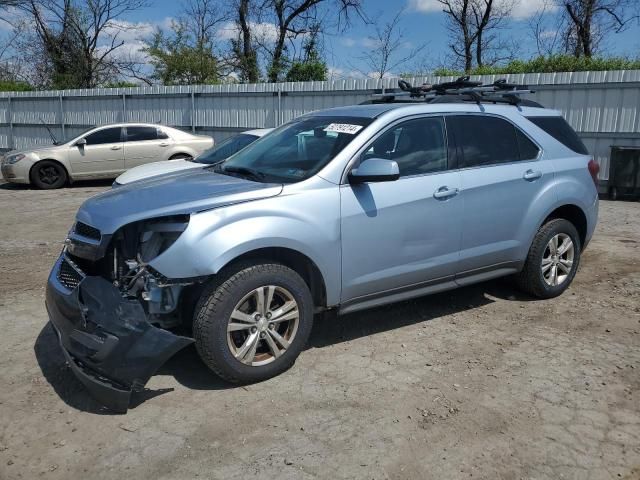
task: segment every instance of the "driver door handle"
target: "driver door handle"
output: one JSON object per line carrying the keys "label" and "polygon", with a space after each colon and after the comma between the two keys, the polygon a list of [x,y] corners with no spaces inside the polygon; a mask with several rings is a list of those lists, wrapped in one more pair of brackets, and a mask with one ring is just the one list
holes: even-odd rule
{"label": "driver door handle", "polygon": [[446,186],[442,186],[444,187],[441,187],[433,194],[434,198],[439,199],[446,199],[451,198],[455,196],[459,193],[459,189],[457,188],[450,189],[450,188]]}
{"label": "driver door handle", "polygon": [[111,148],[111,150],[120,150],[122,147],[118,145],[113,145]]}
{"label": "driver door handle", "polygon": [[534,181],[542,177],[542,172],[540,171],[536,171],[529,169],[523,175],[523,179],[527,180],[528,181]]}

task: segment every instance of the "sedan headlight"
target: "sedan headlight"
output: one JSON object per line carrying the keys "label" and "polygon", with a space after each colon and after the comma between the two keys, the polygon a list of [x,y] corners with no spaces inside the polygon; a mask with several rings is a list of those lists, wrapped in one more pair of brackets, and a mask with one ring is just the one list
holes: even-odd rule
{"label": "sedan headlight", "polygon": [[26,155],[22,154],[17,154],[13,155],[10,155],[4,158],[3,163],[3,164],[7,165],[11,165],[16,163],[25,158],[26,158]]}

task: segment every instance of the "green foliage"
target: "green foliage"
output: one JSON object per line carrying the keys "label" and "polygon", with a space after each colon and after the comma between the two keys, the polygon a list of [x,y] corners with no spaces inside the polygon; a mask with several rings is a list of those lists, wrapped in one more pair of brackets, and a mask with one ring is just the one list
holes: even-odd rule
{"label": "green foliage", "polygon": [[293,62],[286,76],[286,81],[294,82],[297,81],[323,81],[327,79],[328,69],[325,62],[317,58],[315,59],[309,59],[305,61],[301,61]]}
{"label": "green foliage", "polygon": [[141,86],[139,84],[132,82],[122,80],[120,81],[116,81],[107,83],[103,85],[103,88],[122,88],[137,87]]}
{"label": "green foliage", "polygon": [[25,82],[4,80],[0,82],[0,91],[10,92],[21,91],[33,91],[34,89],[32,86]]}
{"label": "green foliage", "polygon": [[[555,55],[546,57],[538,57],[528,60],[514,60],[502,66],[484,66],[472,69],[468,74],[475,75],[494,75],[528,73],[543,73],[566,72],[593,71],[624,70],[640,69],[640,59],[631,59],[623,57],[576,57],[569,55]],[[461,76],[464,72],[443,68],[434,70],[433,74],[437,76]]]}
{"label": "green foliage", "polygon": [[303,46],[304,54],[304,58],[300,61],[294,61],[291,65],[286,75],[286,81],[294,82],[295,81],[325,81],[327,78],[328,70],[326,62],[322,59],[318,49],[317,34],[318,36],[319,26],[315,26],[312,30],[311,36],[305,42]]}
{"label": "green foliage", "polygon": [[154,70],[153,77],[160,81],[163,85],[215,84],[220,82],[220,76],[218,62],[212,50],[212,45],[208,42],[193,42],[184,25],[179,24],[173,24],[173,35],[169,37],[159,30],[155,34],[153,40],[145,50],[151,58],[150,62]]}

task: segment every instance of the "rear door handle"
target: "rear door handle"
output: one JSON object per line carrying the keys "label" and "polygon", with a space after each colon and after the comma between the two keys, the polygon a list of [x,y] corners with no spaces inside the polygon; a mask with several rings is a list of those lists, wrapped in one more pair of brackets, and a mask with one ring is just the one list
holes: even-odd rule
{"label": "rear door handle", "polygon": [[536,171],[529,169],[524,173],[523,178],[528,181],[534,181],[542,177],[542,172],[540,171]]}
{"label": "rear door handle", "polygon": [[161,147],[165,147],[169,146],[169,143],[163,142],[164,143],[160,143],[159,146]]}
{"label": "rear door handle", "polygon": [[446,186],[442,186],[444,187],[441,187],[433,194],[434,198],[439,199],[445,199],[450,198],[455,196],[459,193],[459,189],[457,188],[450,189],[450,188]]}
{"label": "rear door handle", "polygon": [[113,145],[111,148],[111,150],[119,150],[123,147],[117,145]]}

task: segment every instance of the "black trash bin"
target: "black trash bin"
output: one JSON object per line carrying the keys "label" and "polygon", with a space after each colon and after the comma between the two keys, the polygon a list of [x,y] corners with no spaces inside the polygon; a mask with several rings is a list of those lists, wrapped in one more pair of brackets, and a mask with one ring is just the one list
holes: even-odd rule
{"label": "black trash bin", "polygon": [[640,198],[640,147],[636,147],[612,146],[611,150],[608,191],[610,199],[615,200],[623,197]]}

